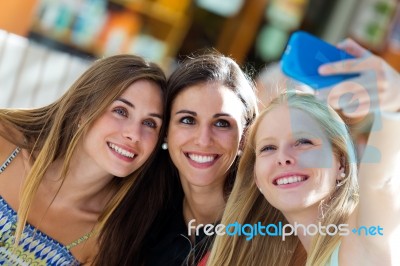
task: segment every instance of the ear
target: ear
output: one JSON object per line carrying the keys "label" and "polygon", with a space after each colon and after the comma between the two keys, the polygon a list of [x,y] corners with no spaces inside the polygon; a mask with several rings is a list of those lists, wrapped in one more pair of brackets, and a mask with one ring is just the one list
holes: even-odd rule
{"label": "ear", "polygon": [[342,181],[346,176],[346,174],[344,168],[341,168],[339,172],[339,174],[337,180],[338,181]]}
{"label": "ear", "polygon": [[337,180],[339,181],[343,180],[343,179],[346,175],[345,158],[343,155],[340,158],[340,162],[338,164],[338,168],[339,172]]}

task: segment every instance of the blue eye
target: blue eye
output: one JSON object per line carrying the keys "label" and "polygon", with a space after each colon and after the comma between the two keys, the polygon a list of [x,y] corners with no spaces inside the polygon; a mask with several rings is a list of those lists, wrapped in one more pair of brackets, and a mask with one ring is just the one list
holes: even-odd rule
{"label": "blue eye", "polygon": [[277,149],[277,147],[273,145],[265,145],[267,146],[263,146],[260,150],[260,154],[262,152],[272,151]]}
{"label": "blue eye", "polygon": [[223,127],[225,128],[230,127],[230,123],[228,121],[224,120],[218,120],[215,124],[215,126],[219,127]]}
{"label": "blue eye", "polygon": [[143,123],[144,125],[149,127],[152,128],[157,128],[157,123],[152,120],[147,120],[143,121]]}
{"label": "blue eye", "polygon": [[180,119],[180,123],[192,125],[195,124],[194,118],[192,117],[184,117]]}
{"label": "blue eye", "polygon": [[113,112],[121,116],[127,117],[128,115],[128,113],[126,109],[121,107],[116,107],[118,108],[113,109]]}
{"label": "blue eye", "polygon": [[298,139],[295,144],[295,146],[304,145],[313,145],[313,142],[311,140],[303,138],[299,139]]}

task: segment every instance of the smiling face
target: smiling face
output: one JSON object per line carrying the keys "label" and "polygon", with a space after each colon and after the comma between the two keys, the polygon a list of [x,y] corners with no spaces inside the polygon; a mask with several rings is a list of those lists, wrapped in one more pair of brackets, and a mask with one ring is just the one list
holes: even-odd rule
{"label": "smiling face", "polygon": [[83,138],[82,143],[83,149],[82,160],[87,160],[87,165],[93,165],[112,175],[123,177],[129,175],[143,165],[148,158],[155,147],[159,136],[159,131],[162,124],[162,97],[160,87],[153,82],[146,80],[138,80],[129,86],[104,112],[99,118],[94,121]]}
{"label": "smiling face", "polygon": [[228,171],[237,155],[239,144],[244,127],[243,124],[243,118],[244,112],[242,103],[233,91],[224,86],[219,83],[214,82],[212,83],[203,83],[191,86],[179,93],[172,104],[171,115],[167,137],[168,147],[171,159],[178,170],[183,187],[190,185],[203,187],[208,186],[223,186]]}
{"label": "smiling face", "polygon": [[255,137],[255,150],[256,154],[255,173],[257,184],[271,205],[283,212],[285,216],[292,212],[296,212],[312,207],[317,212],[319,203],[333,192],[340,173],[340,164],[332,150],[332,146],[323,130],[316,121],[307,113],[298,109],[290,108],[285,104],[273,109],[261,118]]}

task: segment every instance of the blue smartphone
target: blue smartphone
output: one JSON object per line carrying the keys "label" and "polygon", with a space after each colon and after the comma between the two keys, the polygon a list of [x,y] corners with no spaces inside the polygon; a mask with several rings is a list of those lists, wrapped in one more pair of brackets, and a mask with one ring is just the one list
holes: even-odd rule
{"label": "blue smartphone", "polygon": [[347,74],[323,76],[318,74],[318,69],[320,65],[341,60],[354,58],[355,57],[340,49],[304,31],[296,31],[291,36],[281,59],[281,66],[283,73],[292,78],[306,84],[315,89],[320,89],[329,87],[350,78],[356,77],[360,74]]}

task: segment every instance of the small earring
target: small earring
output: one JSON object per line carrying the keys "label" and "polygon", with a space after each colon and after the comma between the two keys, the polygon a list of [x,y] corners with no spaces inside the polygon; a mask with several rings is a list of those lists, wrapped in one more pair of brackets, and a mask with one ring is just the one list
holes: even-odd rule
{"label": "small earring", "polygon": [[239,157],[241,157],[243,153],[243,151],[242,150],[238,150],[237,155]]}
{"label": "small earring", "polygon": [[168,145],[165,141],[161,146],[161,147],[163,150],[167,150],[168,149]]}
{"label": "small earring", "polygon": [[343,172],[341,174],[340,172],[340,177],[343,178],[347,175]]}
{"label": "small earring", "polygon": [[263,193],[262,189],[258,187],[259,190],[262,195]]}

